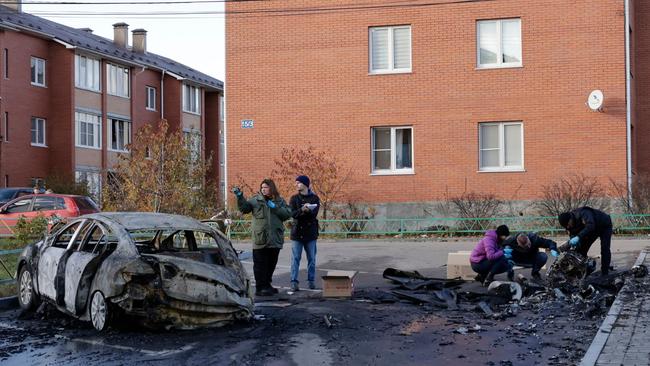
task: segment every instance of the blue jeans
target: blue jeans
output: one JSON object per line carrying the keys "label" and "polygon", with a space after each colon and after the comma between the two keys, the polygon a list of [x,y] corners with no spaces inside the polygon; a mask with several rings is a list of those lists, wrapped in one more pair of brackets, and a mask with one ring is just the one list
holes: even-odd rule
{"label": "blue jeans", "polygon": [[546,264],[548,257],[546,253],[542,252],[533,253],[532,255],[521,255],[517,252],[513,252],[513,260],[516,265],[520,265],[526,267],[532,267],[531,274],[539,273],[542,267]]}
{"label": "blue jeans", "polygon": [[294,282],[298,283],[299,270],[303,247],[307,257],[308,266],[307,264],[308,281],[312,282],[315,281],[317,247],[316,240],[313,240],[308,242],[292,241],[292,253],[291,276],[291,282]]}

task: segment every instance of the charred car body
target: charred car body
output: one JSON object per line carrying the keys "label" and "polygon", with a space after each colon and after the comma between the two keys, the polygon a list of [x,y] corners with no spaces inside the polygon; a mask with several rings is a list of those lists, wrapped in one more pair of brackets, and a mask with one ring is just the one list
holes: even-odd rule
{"label": "charred car body", "polygon": [[73,219],[39,242],[27,246],[19,259],[17,274],[20,306],[26,310],[34,309],[41,300],[54,304],[58,309],[82,320],[90,320],[97,330],[103,330],[117,316],[124,314],[141,318],[145,325],[158,327],[191,328],[198,326],[219,326],[238,319],[247,319],[252,316],[253,304],[250,281],[229,240],[215,229],[194,219],[177,215],[146,213],[97,213]]}

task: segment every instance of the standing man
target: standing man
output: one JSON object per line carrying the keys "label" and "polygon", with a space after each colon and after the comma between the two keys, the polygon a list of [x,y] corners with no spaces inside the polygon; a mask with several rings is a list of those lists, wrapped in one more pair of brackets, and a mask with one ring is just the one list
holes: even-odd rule
{"label": "standing man", "polygon": [[239,210],[244,214],[252,213],[253,261],[253,270],[256,283],[256,296],[271,296],[279,291],[272,286],[272,277],[277,264],[279,253],[283,246],[285,228],[283,222],[291,217],[291,211],[279,193],[273,180],[265,179],[261,182],[259,193],[247,200],[239,188],[235,186],[232,191],[236,196]]}
{"label": "standing man", "polygon": [[548,258],[546,253],[538,251],[542,248],[550,249],[552,256],[558,257],[557,245],[553,240],[547,239],[540,236],[533,231],[528,233],[520,233],[505,240],[504,244],[506,248],[512,248],[512,259],[516,265],[532,266],[531,276],[537,280],[541,279],[540,272],[541,268],[546,264]]}
{"label": "standing man", "polygon": [[304,248],[307,258],[307,274],[308,284],[310,289],[315,289],[315,282],[317,242],[319,228],[317,216],[320,208],[320,198],[310,190],[310,180],[306,175],[301,175],[297,177],[295,182],[298,193],[290,198],[290,207],[292,211],[293,225],[291,230],[292,250],[291,279],[291,287],[293,291],[299,291],[299,270],[302,252]]}
{"label": "standing man", "polygon": [[610,246],[613,229],[611,218],[609,215],[602,211],[585,206],[569,212],[565,212],[559,215],[558,218],[560,225],[568,231],[570,236],[569,245],[577,250],[576,251],[586,257],[589,249],[598,237],[601,245],[601,271],[602,275],[608,275],[610,270],[611,254]]}

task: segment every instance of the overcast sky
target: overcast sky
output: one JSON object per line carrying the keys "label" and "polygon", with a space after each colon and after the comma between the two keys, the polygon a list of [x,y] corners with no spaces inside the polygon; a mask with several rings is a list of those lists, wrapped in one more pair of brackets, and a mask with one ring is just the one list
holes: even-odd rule
{"label": "overcast sky", "polygon": [[[141,28],[147,30],[147,47],[148,51],[168,57],[225,82],[225,23],[223,15],[175,15],[153,16],[152,13],[170,12],[179,13],[210,11],[223,12],[224,3],[206,3],[200,4],[151,5],[102,5],[98,4],[82,5],[65,5],[23,4],[23,11],[69,26],[77,28],[89,27],[98,35],[111,39],[113,38],[113,23],[126,22],[129,26],[129,37],[131,37],[131,30]],[[81,0],[90,3],[108,0]],[[114,15],[105,13],[129,13],[129,15]],[[148,15],[131,15],[135,13],[147,13]]]}

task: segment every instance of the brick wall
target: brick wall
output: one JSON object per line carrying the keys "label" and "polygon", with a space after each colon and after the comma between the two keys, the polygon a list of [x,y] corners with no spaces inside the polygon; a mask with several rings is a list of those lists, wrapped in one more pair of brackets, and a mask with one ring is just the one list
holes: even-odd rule
{"label": "brick wall", "polygon": [[[226,21],[228,144],[229,183],[241,175],[254,183],[266,175],[282,147],[311,144],[319,149],[329,149],[352,168],[353,176],[345,191],[368,202],[408,202],[435,201],[467,191],[492,192],[506,199],[521,200],[539,198],[541,187],[569,174],[578,173],[596,177],[606,185],[610,178],[624,183],[626,175],[626,148],[624,22],[623,1],[563,1],[506,0],[495,2],[310,14],[287,16],[228,16]],[[502,173],[478,172],[478,123],[493,121],[524,121],[524,172]],[[476,20],[521,17],[522,30],[523,68],[476,70]],[[412,25],[412,72],[407,74],[368,75],[368,26]],[[371,126],[413,126],[415,175],[371,176]],[[256,3],[227,3],[227,10],[309,7],[342,4],[338,1],[275,1],[267,5]],[[600,88],[606,96],[604,113],[591,112],[585,105],[588,93]],[[254,129],[240,129],[241,119],[255,119]]]}

